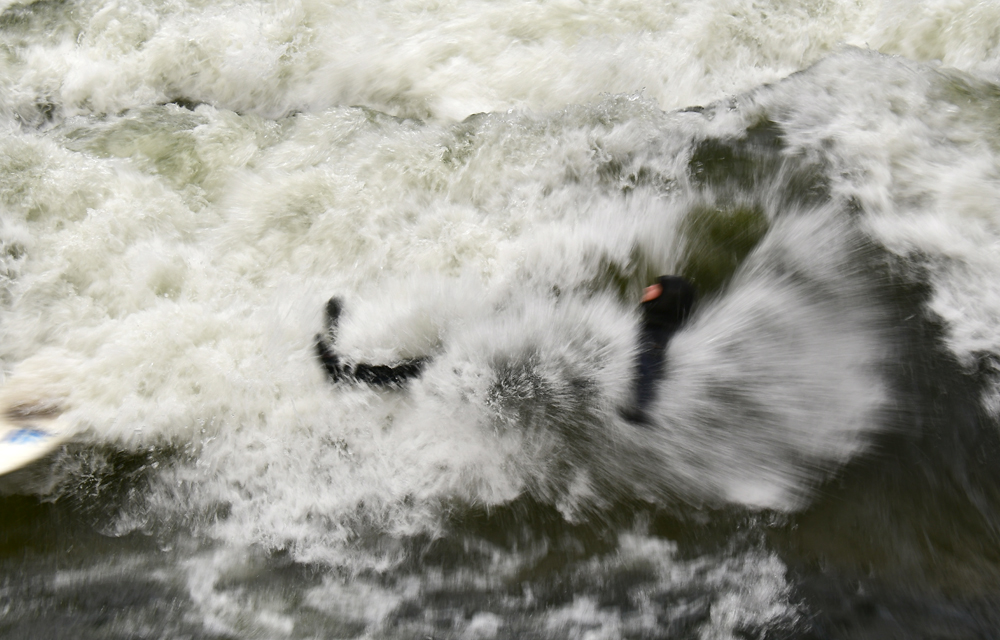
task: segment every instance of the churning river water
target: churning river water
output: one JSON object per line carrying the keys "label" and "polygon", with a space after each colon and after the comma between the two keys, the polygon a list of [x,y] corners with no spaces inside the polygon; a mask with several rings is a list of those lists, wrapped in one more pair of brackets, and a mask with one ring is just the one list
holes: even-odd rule
{"label": "churning river water", "polygon": [[[0,637],[17,639],[648,638],[998,638],[1000,628],[1000,3],[967,0],[433,1],[1,0],[0,5],[0,353],[4,401],[56,403],[72,421],[73,438],[55,454],[9,480],[0,499]],[[642,288],[663,272],[686,275],[702,293],[692,318],[672,342],[648,426],[620,417],[631,393]],[[395,391],[328,382],[314,356],[313,343],[331,295],[345,301],[336,345],[346,359],[379,363],[429,356],[423,376]]]}

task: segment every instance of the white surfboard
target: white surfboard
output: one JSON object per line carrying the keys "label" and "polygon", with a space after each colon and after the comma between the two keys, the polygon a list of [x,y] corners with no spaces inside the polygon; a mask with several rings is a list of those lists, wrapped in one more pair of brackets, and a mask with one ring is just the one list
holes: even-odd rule
{"label": "white surfboard", "polygon": [[51,409],[34,411],[29,408],[17,407],[0,412],[0,476],[20,469],[42,458],[55,450],[68,438],[70,432],[69,423],[62,413]]}

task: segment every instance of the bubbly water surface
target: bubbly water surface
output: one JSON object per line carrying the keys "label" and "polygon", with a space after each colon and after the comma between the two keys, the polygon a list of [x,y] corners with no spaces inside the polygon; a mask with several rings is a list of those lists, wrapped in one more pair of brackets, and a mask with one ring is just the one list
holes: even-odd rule
{"label": "bubbly water surface", "polygon": [[[498,638],[991,637],[1000,623],[1000,474],[995,469],[1000,407],[1000,5],[983,2],[627,2],[255,2],[44,0],[0,3],[0,353],[4,401],[58,404],[73,419],[74,437],[57,455],[7,480],[0,504],[0,629],[7,638]],[[673,339],[649,426],[621,418],[631,395],[641,289],[662,272],[686,275],[702,293],[691,320]],[[335,346],[349,360],[384,363],[429,356],[424,375],[398,391],[329,383],[312,352],[326,302],[334,294],[345,302]]]}

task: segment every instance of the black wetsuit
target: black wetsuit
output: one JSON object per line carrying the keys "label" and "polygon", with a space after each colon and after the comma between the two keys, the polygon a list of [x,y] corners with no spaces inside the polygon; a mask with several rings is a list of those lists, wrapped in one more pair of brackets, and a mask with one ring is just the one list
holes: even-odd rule
{"label": "black wetsuit", "polygon": [[[343,362],[338,354],[333,351],[324,334],[316,334],[314,344],[315,352],[328,377],[331,382],[354,381],[378,387],[401,387],[409,379],[417,376],[421,373],[429,358],[406,359],[395,365],[378,365],[363,363],[350,364]],[[326,306],[326,322],[327,334],[332,342],[335,338],[336,330],[342,310],[342,304],[339,298],[334,297],[329,300]]]}

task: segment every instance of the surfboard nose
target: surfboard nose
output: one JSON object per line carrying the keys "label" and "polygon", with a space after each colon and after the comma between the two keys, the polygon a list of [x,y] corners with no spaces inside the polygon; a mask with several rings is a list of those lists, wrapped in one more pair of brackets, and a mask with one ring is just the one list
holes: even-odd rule
{"label": "surfboard nose", "polygon": [[0,474],[6,481],[8,475],[40,460],[56,450],[68,437],[70,429],[62,409],[53,403],[13,404],[0,413]]}

